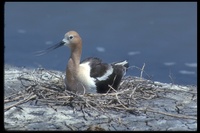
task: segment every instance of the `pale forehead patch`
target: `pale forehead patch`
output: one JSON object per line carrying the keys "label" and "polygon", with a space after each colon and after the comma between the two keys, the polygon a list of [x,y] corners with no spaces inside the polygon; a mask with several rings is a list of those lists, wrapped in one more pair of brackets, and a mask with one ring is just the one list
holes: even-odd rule
{"label": "pale forehead patch", "polygon": [[68,42],[68,41],[65,37],[62,41],[66,43]]}

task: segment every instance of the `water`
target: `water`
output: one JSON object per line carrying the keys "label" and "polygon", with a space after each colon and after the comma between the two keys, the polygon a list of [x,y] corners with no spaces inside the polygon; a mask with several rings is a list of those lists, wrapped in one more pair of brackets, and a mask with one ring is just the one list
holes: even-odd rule
{"label": "water", "polygon": [[113,62],[127,59],[133,68],[128,71],[127,75],[136,76],[140,76],[140,70],[135,67],[141,68],[145,62],[144,69],[148,76],[143,73],[143,77],[157,81],[169,83],[173,83],[185,85],[197,85],[197,3],[193,2],[115,2],[117,3],[109,2],[53,2],[5,2],[5,63],[21,67],[22,66],[35,68],[39,67],[43,67],[47,69],[65,71],[67,61],[70,52],[67,47],[63,47],[45,55],[41,56],[34,56],[34,51],[42,50],[55,44],[63,39],[65,33],[70,30],[76,30],[82,38],[83,42],[83,48],[82,59],[91,56],[99,57],[106,62]]}

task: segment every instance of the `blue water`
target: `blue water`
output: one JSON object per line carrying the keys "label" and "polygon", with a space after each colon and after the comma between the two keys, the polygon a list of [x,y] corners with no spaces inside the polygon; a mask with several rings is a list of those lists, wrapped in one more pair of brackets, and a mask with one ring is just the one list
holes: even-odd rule
{"label": "blue water", "polygon": [[82,59],[91,56],[101,57],[104,62],[111,62],[120,61],[126,59],[128,60],[133,69],[129,69],[127,75],[136,76],[140,76],[140,70],[135,67],[141,68],[145,62],[144,69],[149,76],[143,74],[143,77],[157,81],[169,83],[174,83],[184,85],[197,85],[197,3],[193,2],[114,2],[55,2],[51,3],[43,2],[5,2],[5,63],[21,67],[22,66],[34,68],[41,67],[48,69],[65,71],[66,65],[70,52],[68,48],[64,47],[57,49],[52,52],[42,56],[34,56],[34,52],[45,49],[62,40],[65,33],[70,30],[76,30],[82,38],[83,42],[83,48]]}

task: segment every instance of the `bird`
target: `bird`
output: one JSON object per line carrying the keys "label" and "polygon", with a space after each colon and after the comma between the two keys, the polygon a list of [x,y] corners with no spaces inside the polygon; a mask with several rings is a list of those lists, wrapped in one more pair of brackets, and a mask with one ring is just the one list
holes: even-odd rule
{"label": "bird", "polygon": [[129,66],[129,64],[126,60],[118,62],[110,63],[105,63],[100,59],[96,57],[89,57],[81,61],[82,47],[82,40],[80,36],[76,31],[72,30],[71,30],[64,35],[64,39],[55,45],[54,45],[50,47],[45,50],[41,51],[38,52],[38,55],[42,55],[47,53],[64,45],[69,47],[71,52],[70,51],[70,56],[67,63],[65,81],[66,89],[75,93],[106,93],[113,89],[117,90],[119,86],[123,76],[125,75],[127,70]]}

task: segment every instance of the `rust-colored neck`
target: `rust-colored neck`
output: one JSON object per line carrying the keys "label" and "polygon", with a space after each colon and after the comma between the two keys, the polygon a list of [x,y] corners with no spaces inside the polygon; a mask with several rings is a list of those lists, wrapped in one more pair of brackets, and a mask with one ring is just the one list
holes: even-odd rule
{"label": "rust-colored neck", "polygon": [[75,85],[77,82],[77,75],[80,63],[81,56],[82,50],[82,45],[81,43],[76,45],[71,44],[74,46],[71,46],[71,54],[67,65],[66,76],[66,81],[70,90],[73,90]]}
{"label": "rust-colored neck", "polygon": [[79,67],[80,63],[81,56],[82,52],[82,45],[77,45],[71,48],[71,52],[70,59],[72,59],[73,63],[74,64],[69,64],[72,65],[76,68]]}

